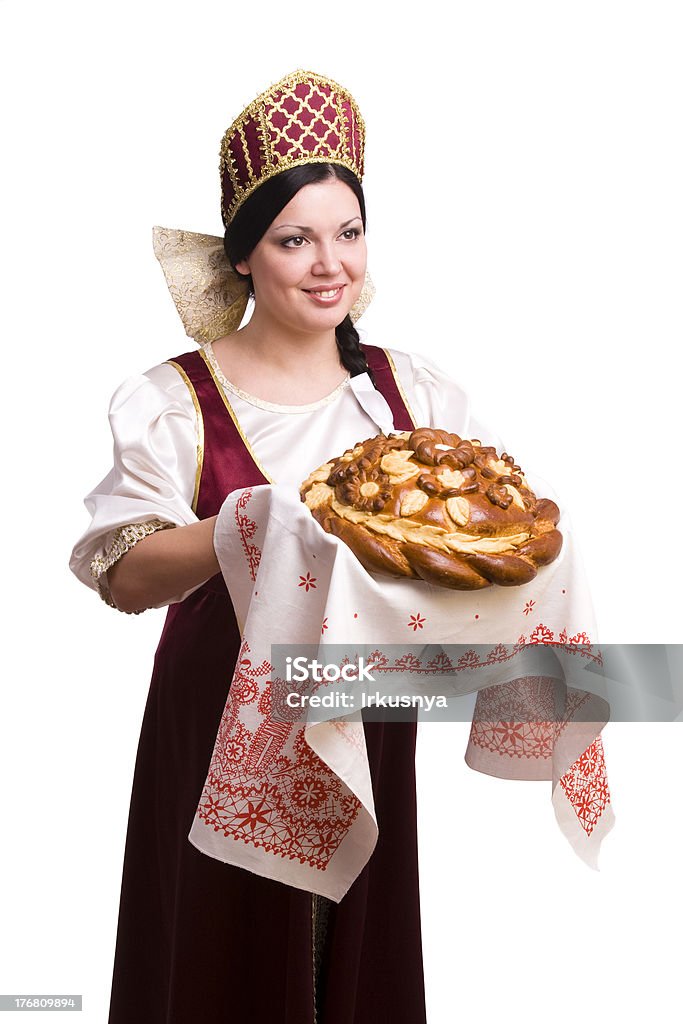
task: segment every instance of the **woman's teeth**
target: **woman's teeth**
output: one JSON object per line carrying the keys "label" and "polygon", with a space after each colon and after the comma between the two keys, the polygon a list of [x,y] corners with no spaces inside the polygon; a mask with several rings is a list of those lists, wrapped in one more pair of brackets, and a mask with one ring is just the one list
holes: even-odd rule
{"label": "woman's teeth", "polygon": [[322,297],[333,297],[339,292],[340,288],[336,288],[338,289],[324,291],[310,290],[314,294],[318,295]]}

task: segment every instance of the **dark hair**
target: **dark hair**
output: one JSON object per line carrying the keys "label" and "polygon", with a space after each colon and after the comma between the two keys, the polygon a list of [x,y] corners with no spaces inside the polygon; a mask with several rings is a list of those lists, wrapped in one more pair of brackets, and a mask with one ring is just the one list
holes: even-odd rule
{"label": "dark hair", "polygon": [[[225,231],[224,246],[227,257],[234,270],[241,260],[247,259],[275,218],[302,187],[334,177],[347,184],[358,198],[364,231],[366,226],[365,200],[361,185],[355,174],[343,165],[324,163],[311,163],[293,167],[275,175],[261,184],[239,209]],[[360,345],[360,339],[349,315],[335,329],[336,340],[342,364],[347,368],[352,377],[367,371],[374,385],[375,380]],[[250,295],[254,294],[253,282],[250,275],[243,275],[236,271],[244,279],[248,281]]]}

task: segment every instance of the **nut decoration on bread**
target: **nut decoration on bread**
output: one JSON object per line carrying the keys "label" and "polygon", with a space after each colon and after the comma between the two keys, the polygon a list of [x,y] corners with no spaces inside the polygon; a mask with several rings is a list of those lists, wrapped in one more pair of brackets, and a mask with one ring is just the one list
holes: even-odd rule
{"label": "nut decoration on bread", "polygon": [[369,572],[398,577],[407,577],[458,590],[478,590],[493,585],[518,586],[532,581],[540,568],[556,559],[562,547],[562,534],[555,528],[561,513],[554,501],[536,497],[512,456],[504,453],[499,457],[495,448],[439,429],[423,428],[369,438],[312,472],[300,487],[301,496],[320,526],[346,543]]}

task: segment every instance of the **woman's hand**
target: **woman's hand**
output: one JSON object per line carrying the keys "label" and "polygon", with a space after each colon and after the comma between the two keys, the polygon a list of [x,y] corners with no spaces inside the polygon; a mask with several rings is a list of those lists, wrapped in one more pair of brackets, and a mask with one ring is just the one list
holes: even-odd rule
{"label": "woman's hand", "polygon": [[213,534],[217,515],[196,523],[170,529],[160,530],[140,540],[108,570],[107,575],[111,596],[117,607],[124,612],[137,612],[169,601],[174,597],[196,587],[218,573],[220,569],[213,545]]}

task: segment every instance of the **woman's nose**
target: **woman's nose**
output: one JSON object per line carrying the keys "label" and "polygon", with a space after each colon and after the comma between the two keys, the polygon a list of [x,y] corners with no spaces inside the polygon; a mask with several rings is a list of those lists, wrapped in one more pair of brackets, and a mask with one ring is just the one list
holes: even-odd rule
{"label": "woman's nose", "polygon": [[316,247],[315,262],[312,269],[313,273],[320,275],[328,275],[338,273],[341,268],[341,262],[333,244],[323,244]]}

